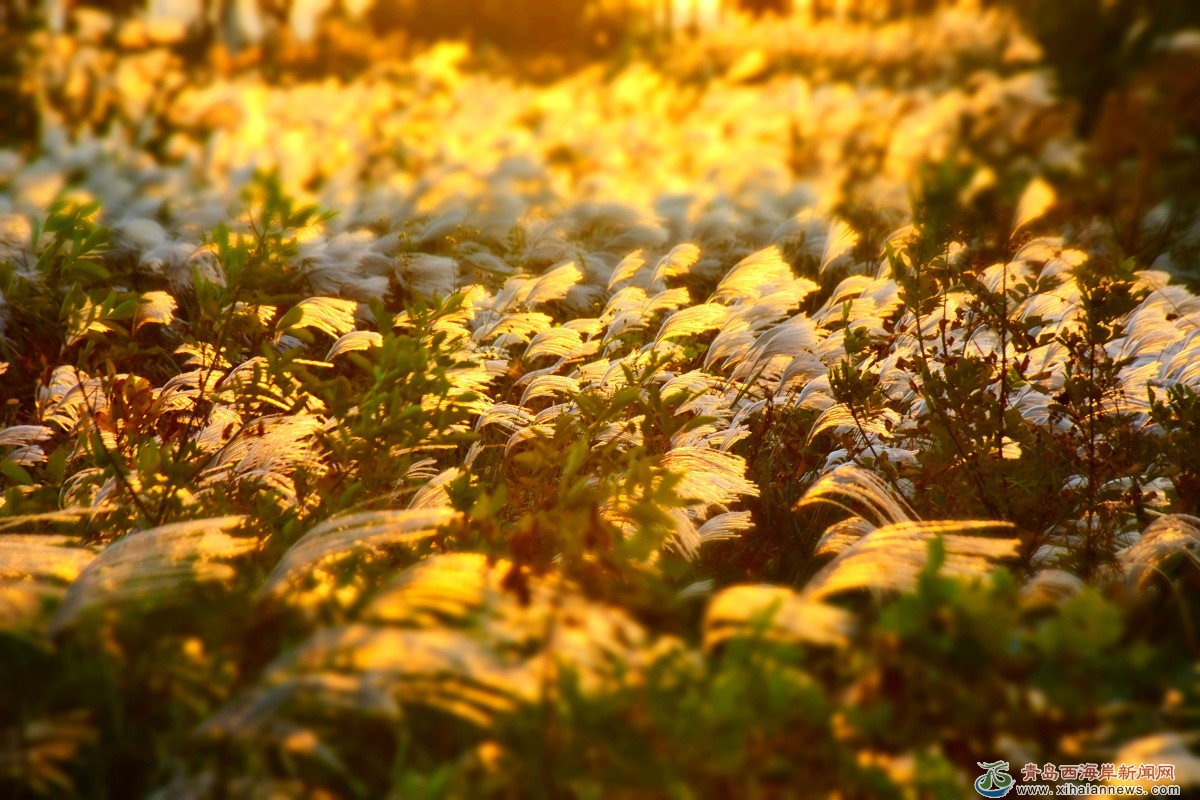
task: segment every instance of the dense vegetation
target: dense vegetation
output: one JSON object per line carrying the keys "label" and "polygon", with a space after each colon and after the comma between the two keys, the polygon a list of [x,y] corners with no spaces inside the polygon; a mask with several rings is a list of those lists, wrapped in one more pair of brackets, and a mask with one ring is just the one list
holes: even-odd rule
{"label": "dense vegetation", "polygon": [[1103,91],[1043,54],[1053,25],[1027,33],[1008,12],[954,10],[873,27],[826,21],[741,22],[537,84],[475,64],[466,49],[444,44],[341,81],[267,83],[253,71],[196,78],[177,52],[149,41],[39,33],[21,55],[41,134],[0,156],[0,794],[19,797],[965,797],[981,763],[1173,763],[1178,783],[1200,785],[1200,675],[1200,300],[1185,286],[1195,276],[1197,116],[1186,100],[1200,73],[1196,31],[1166,24]]}

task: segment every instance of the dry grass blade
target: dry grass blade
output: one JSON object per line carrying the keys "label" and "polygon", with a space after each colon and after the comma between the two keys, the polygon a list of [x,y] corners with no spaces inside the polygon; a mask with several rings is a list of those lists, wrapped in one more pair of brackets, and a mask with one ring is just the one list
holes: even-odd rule
{"label": "dry grass blade", "polygon": [[700,250],[695,244],[685,243],[673,247],[670,252],[659,261],[651,277],[651,285],[655,284],[668,278],[687,273],[695,264],[699,260]]}
{"label": "dry grass blade", "polygon": [[579,383],[573,378],[555,375],[540,375],[530,380],[521,397],[520,405],[525,406],[532,400],[539,398],[551,397],[559,393],[568,397],[578,394],[580,390]]}
{"label": "dry grass blade", "polygon": [[660,328],[656,338],[656,343],[670,337],[683,336],[693,336],[705,331],[719,329],[729,319],[730,311],[728,307],[715,303],[704,303],[679,310],[666,319]]}
{"label": "dry grass blade", "polygon": [[1013,223],[1014,232],[1018,231],[1040,218],[1052,207],[1056,200],[1056,195],[1052,187],[1042,177],[1036,177],[1028,185],[1022,194],[1015,213]]}
{"label": "dry grass blade", "polygon": [[373,347],[382,347],[383,339],[379,333],[372,331],[362,331],[356,330],[345,334],[336,340],[329,350],[325,357],[325,361],[330,361],[337,356],[348,352],[368,350]]}
{"label": "dry grass blade", "polygon": [[432,478],[415,493],[409,505],[409,509],[430,509],[445,508],[451,505],[447,486],[462,474],[458,468],[452,467],[443,471]]}
{"label": "dry grass blade", "polygon": [[645,260],[642,256],[642,250],[639,249],[623,258],[613,271],[606,288],[611,291],[619,284],[631,280],[645,265]]}
{"label": "dry grass blade", "polygon": [[493,648],[513,656],[538,642],[553,656],[565,659],[579,670],[586,683],[594,683],[618,664],[634,659],[638,646],[645,643],[645,632],[620,610],[590,602],[571,583],[549,578],[529,578],[527,604],[503,587],[513,565],[502,560],[490,565],[483,555],[460,553],[433,556],[408,569],[378,595],[363,613],[363,619],[395,625],[438,628],[446,625],[470,628]]}
{"label": "dry grass blade", "polygon": [[525,603],[504,588],[505,577],[514,567],[505,561],[490,564],[483,555],[459,553],[432,556],[403,571],[364,608],[357,622],[318,631],[295,652],[278,660],[268,671],[263,684],[226,708],[204,727],[211,732],[247,733],[277,726],[297,702],[312,711],[353,709],[367,714],[394,713],[394,704],[430,706],[483,727],[494,723],[495,718],[541,701],[556,671],[568,665],[580,677],[585,692],[616,684],[647,644],[645,632],[622,612],[588,601],[570,583],[532,576],[528,582],[529,595]]}
{"label": "dry grass blade", "polygon": [[1019,541],[1013,538],[991,538],[963,533],[1012,529],[1010,522],[960,520],[956,521],[911,521],[888,525],[869,532],[845,549],[808,582],[804,590],[805,597],[820,599],[845,591],[866,590],[875,591],[909,591],[926,565],[930,546],[935,538],[941,538],[945,549],[945,558],[942,568],[943,574],[953,577],[975,577],[986,575],[998,561],[1017,556]]}
{"label": "dry grass blade", "polygon": [[276,727],[281,713],[307,706],[327,711],[348,709],[389,718],[397,718],[401,712],[380,676],[371,674],[357,675],[332,672],[309,672],[284,680],[276,685],[255,689],[224,708],[200,727],[200,734],[243,736],[259,734]]}
{"label": "dry grass blade", "polygon": [[742,457],[719,451],[696,447],[678,447],[665,454],[660,461],[660,466],[682,476],[676,488],[681,497],[701,502],[727,505],[744,496],[757,497],[759,492],[758,487],[744,477],[746,465]]}
{"label": "dry grass blade", "polygon": [[289,504],[297,502],[290,477],[295,471],[302,468],[312,475],[320,475],[324,470],[315,436],[325,427],[321,418],[310,414],[261,417],[240,428],[238,434],[221,446],[202,475],[201,484],[207,486],[237,480],[254,480],[276,489]]}
{"label": "dry grass blade", "polygon": [[92,508],[72,507],[56,511],[31,514],[16,515],[8,517],[0,518],[0,531],[21,527],[48,524],[73,524],[78,522],[81,518],[95,513]]}
{"label": "dry grass blade", "polygon": [[777,246],[771,246],[745,258],[733,267],[717,286],[713,299],[718,302],[758,299],[774,291],[780,286],[788,283],[794,279],[791,269]]}
{"label": "dry grass blade", "polygon": [[302,328],[312,328],[333,337],[340,337],[355,329],[354,313],[358,304],[350,300],[328,297],[314,297],[301,301],[288,312],[280,322],[284,331]]}
{"label": "dry grass blade", "polygon": [[697,526],[686,510],[681,508],[675,508],[668,511],[669,516],[673,519],[674,534],[667,542],[667,546],[672,548],[681,554],[686,560],[694,560],[699,554],[700,546],[702,542]]}
{"label": "dry grass blade", "polygon": [[648,296],[644,309],[646,315],[651,315],[660,311],[673,310],[692,305],[691,293],[686,287],[677,287],[660,291]]}
{"label": "dry grass blade", "polygon": [[843,404],[835,404],[827,409],[818,417],[809,433],[808,442],[811,443],[820,433],[831,429],[836,430],[849,429],[860,430],[863,434],[889,438],[897,420],[885,413],[875,416],[860,415],[856,417],[849,407]]}
{"label": "dry grass blade", "polygon": [[460,620],[484,606],[498,587],[493,587],[489,578],[492,568],[484,555],[472,553],[448,553],[426,559],[407,569],[379,593],[363,613],[364,619],[390,623],[421,626],[436,625],[448,620]]}
{"label": "dry grass blade", "polygon": [[859,237],[853,228],[847,223],[841,220],[837,220],[831,225],[826,238],[826,243],[822,255],[819,270],[822,274],[832,265],[848,253],[857,245]]}
{"label": "dry grass blade", "polygon": [[1118,563],[1123,571],[1127,586],[1135,591],[1143,590],[1160,571],[1166,562],[1176,557],[1187,559],[1196,567],[1200,569],[1200,518],[1182,514],[1172,514],[1155,519],[1145,530],[1137,542],[1118,553]]}
{"label": "dry grass blade", "polygon": [[438,528],[454,519],[457,512],[447,508],[421,508],[414,509],[365,512],[335,517],[311,529],[287,551],[266,581],[261,591],[264,596],[281,592],[298,573],[326,559],[346,556],[366,548],[415,542],[432,536]]}
{"label": "dry grass blade", "polygon": [[570,289],[580,282],[584,276],[582,270],[573,262],[568,262],[549,271],[533,282],[520,298],[520,302],[529,307],[552,301],[561,300],[566,297]]}
{"label": "dry grass blade", "polygon": [[473,331],[472,338],[479,343],[495,339],[498,346],[508,346],[515,342],[527,342],[535,335],[551,328],[553,320],[549,315],[539,312],[521,312],[496,316]]}
{"label": "dry grass blade", "polygon": [[876,529],[875,525],[861,517],[852,516],[831,525],[824,531],[815,548],[814,555],[818,557],[837,555],[843,552]]}
{"label": "dry grass blade", "polygon": [[458,266],[455,258],[426,254],[415,254],[403,258],[395,271],[395,276],[401,285],[419,297],[430,298],[437,296],[446,297],[453,293],[456,287]]}
{"label": "dry grass blade", "polygon": [[[39,388],[37,403],[40,418],[43,423],[54,423],[67,431],[73,431],[85,415],[102,411],[108,408],[108,398],[102,380],[88,376],[74,367],[65,365],[54,368],[48,383]],[[126,378],[125,374],[118,374],[115,378]]]}
{"label": "dry grass blade", "polygon": [[170,325],[174,318],[174,313],[177,308],[177,303],[172,295],[164,291],[151,291],[142,294],[134,316],[133,328],[135,332],[144,325],[149,324]]}
{"label": "dry grass blade", "polygon": [[1022,607],[1027,609],[1055,607],[1082,591],[1086,585],[1080,578],[1066,571],[1054,568],[1047,568],[1039,571],[1026,583],[1020,589],[1020,599]]}
{"label": "dry grass blade", "polygon": [[580,331],[564,327],[556,327],[549,330],[538,333],[530,342],[524,354],[526,362],[538,357],[548,355],[560,358],[567,357],[577,350],[584,342]]}
{"label": "dry grass blade", "polygon": [[[335,714],[349,711],[393,718],[401,713],[397,701],[436,707],[481,726],[488,726],[495,714],[511,711],[536,690],[536,676],[516,665],[504,665],[487,652],[484,645],[464,633],[452,631],[422,631],[352,625],[319,631],[295,653],[275,663],[265,685],[247,693],[217,714],[200,729],[203,733],[245,736],[291,727],[284,715],[297,712]],[[514,695],[514,686],[520,686],[525,692]]]}
{"label": "dry grass blade", "polygon": [[496,425],[510,433],[526,426],[533,422],[534,417],[529,411],[518,405],[506,403],[496,403],[479,415],[475,424],[475,430],[481,430],[490,425]]}
{"label": "dry grass blade", "polygon": [[78,544],[78,539],[72,536],[33,534],[0,534],[0,628],[15,626],[37,618],[46,601],[61,598],[66,592],[68,586],[96,556],[93,551],[71,544]]}
{"label": "dry grass blade", "polygon": [[866,507],[880,524],[892,524],[905,522],[915,518],[916,514],[905,500],[896,493],[881,479],[873,473],[850,464],[837,468],[814,484],[796,504],[797,509],[821,502],[830,503],[854,512],[843,504],[843,500],[851,501]]}
{"label": "dry grass blade", "polygon": [[0,430],[0,446],[9,446],[24,447],[44,441],[52,436],[54,432],[51,428],[40,425],[17,425]]}
{"label": "dry grass blade", "polygon": [[746,531],[752,529],[754,525],[751,512],[747,511],[739,511],[737,512],[727,512],[714,516],[702,524],[698,531],[701,543],[724,539],[736,538]]}
{"label": "dry grass blade", "polygon": [[731,587],[718,593],[710,601],[704,617],[704,648],[711,649],[733,638],[761,636],[770,640],[842,647],[847,645],[853,628],[853,616],[847,611],[801,595],[785,587],[744,585]]}
{"label": "dry grass blade", "polygon": [[131,534],[109,546],[90,562],[71,586],[50,623],[49,632],[53,635],[72,625],[86,609],[101,603],[113,605],[157,594],[168,593],[187,583],[226,579],[232,575],[232,568],[213,560],[236,557],[257,548],[257,540],[232,536],[225,532],[237,527],[244,521],[240,515],[170,524]]}
{"label": "dry grass blade", "polygon": [[21,534],[2,534],[0,538],[0,578],[52,578],[70,582],[76,579],[80,573],[97,555],[91,550],[77,546],[77,537],[62,535]]}
{"label": "dry grass blade", "polygon": [[773,327],[761,335],[748,350],[743,357],[736,357],[730,360],[738,363],[733,375],[733,379],[743,379],[757,372],[761,366],[768,363],[773,357],[786,356],[790,360],[803,353],[816,350],[820,342],[820,336],[814,322],[806,316],[799,315]]}

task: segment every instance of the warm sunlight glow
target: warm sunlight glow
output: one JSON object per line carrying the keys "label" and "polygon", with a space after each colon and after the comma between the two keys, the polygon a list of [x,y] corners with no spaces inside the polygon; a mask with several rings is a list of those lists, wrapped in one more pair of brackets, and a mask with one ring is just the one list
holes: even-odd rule
{"label": "warm sunlight glow", "polygon": [[1192,796],[1200,784],[1200,56],[1200,3],[1141,0],[13,0],[0,3],[0,798],[944,798],[1037,794]]}

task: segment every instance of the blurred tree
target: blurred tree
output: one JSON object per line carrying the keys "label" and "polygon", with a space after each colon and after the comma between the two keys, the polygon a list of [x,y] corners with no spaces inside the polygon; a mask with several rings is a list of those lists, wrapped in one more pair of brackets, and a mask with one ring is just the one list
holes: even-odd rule
{"label": "blurred tree", "polygon": [[397,0],[393,2],[376,2],[368,13],[368,21],[378,36],[401,28],[415,39],[427,41],[443,38],[465,37],[478,44],[489,44],[504,50],[525,53],[567,53],[591,49],[596,41],[590,26],[588,13],[593,0],[559,0],[555,2],[540,0],[444,0],[436,4],[410,0]]}
{"label": "blurred tree", "polygon": [[[1175,0],[1060,0],[1054,4],[1031,0],[998,0],[997,5],[1012,9],[1043,51],[1045,63],[1054,70],[1060,94],[1074,105],[1076,134],[1089,144],[1087,175],[1074,193],[1076,214],[1095,214],[1108,221],[1113,245],[1122,257],[1133,257],[1147,265],[1166,252],[1174,259],[1172,269],[1196,280],[1197,245],[1189,231],[1200,216],[1200,120],[1195,96],[1200,87],[1200,58],[1192,49],[1165,46],[1176,33],[1200,27],[1200,3]],[[1149,210],[1158,208],[1159,220],[1148,219]]]}
{"label": "blurred tree", "polygon": [[1077,129],[1082,137],[1090,136],[1101,116],[1106,99],[1114,91],[1124,88],[1146,62],[1157,40],[1163,35],[1189,27],[1200,26],[1200,3],[1175,0],[1059,0],[1050,4],[1039,0],[998,0],[998,5],[1010,8],[1017,14],[1026,30],[1042,47],[1046,61],[1056,72],[1061,93],[1078,102]]}
{"label": "blurred tree", "polygon": [[33,3],[22,0],[0,0],[0,147],[14,147],[21,150],[32,148],[38,140],[39,120],[35,97],[27,77],[25,65],[30,57],[30,35],[41,21]]}
{"label": "blurred tree", "polygon": [[774,13],[778,15],[791,14],[793,5],[792,0],[736,0],[735,4],[738,9],[757,15],[762,15],[768,13]]}

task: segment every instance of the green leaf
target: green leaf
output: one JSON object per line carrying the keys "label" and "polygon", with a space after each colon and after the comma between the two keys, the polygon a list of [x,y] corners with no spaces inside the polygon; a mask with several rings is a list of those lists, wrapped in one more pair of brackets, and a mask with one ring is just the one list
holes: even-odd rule
{"label": "green leaf", "polygon": [[11,484],[21,486],[33,485],[34,481],[31,475],[22,466],[11,460],[4,459],[0,461],[0,472],[8,479]]}

